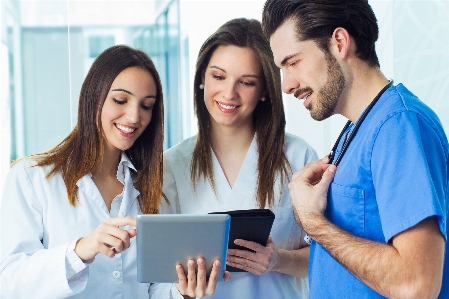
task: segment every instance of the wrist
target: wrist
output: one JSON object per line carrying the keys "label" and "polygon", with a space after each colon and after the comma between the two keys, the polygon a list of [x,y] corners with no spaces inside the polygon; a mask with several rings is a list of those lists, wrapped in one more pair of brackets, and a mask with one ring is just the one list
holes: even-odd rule
{"label": "wrist", "polygon": [[273,262],[272,262],[270,266],[267,270],[267,272],[270,271],[280,272],[283,273],[282,268],[283,270],[283,261],[288,261],[289,259],[289,251],[284,249],[278,248],[277,247],[277,252]]}
{"label": "wrist", "polygon": [[301,219],[302,220],[303,228],[307,235],[308,239],[314,239],[314,241],[318,234],[319,236],[319,231],[323,229],[329,221],[327,219],[323,214],[319,213],[315,213],[311,212],[306,215],[308,216]]}
{"label": "wrist", "polygon": [[316,235],[317,231],[322,228],[322,225],[327,221],[326,217],[322,214],[318,212],[309,212],[307,213],[303,213],[300,215],[302,227],[305,232],[313,239],[313,236]]}
{"label": "wrist", "polygon": [[79,243],[85,238],[81,237],[76,241],[74,249],[73,249],[77,256],[84,262],[82,263],[88,264],[92,263],[95,259],[95,256],[89,259],[84,258],[82,254],[80,252],[83,250],[80,250]]}

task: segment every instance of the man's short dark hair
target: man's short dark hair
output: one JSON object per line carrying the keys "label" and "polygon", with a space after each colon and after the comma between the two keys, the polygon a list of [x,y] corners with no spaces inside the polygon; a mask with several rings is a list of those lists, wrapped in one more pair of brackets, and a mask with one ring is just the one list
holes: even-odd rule
{"label": "man's short dark hair", "polygon": [[378,38],[379,30],[376,18],[372,9],[367,0],[267,0],[264,6],[262,20],[262,24],[265,35],[269,38],[286,20],[294,20],[297,30],[296,34],[299,41],[314,40],[317,44],[325,53],[329,52],[329,41],[334,31],[338,26],[346,29],[355,41],[357,49],[356,53],[359,58],[365,61],[370,65],[380,67],[377,55],[375,51],[375,43]]}

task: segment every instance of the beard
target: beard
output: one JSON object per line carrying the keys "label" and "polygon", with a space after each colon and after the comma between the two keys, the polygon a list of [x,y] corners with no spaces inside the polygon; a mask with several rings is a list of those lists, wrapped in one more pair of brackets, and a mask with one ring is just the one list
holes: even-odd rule
{"label": "beard", "polygon": [[333,115],[334,111],[339,99],[342,92],[345,86],[346,81],[341,68],[334,56],[333,57],[330,53],[326,53],[327,69],[327,81],[320,89],[317,93],[317,100],[314,107],[311,102],[306,108],[310,111],[311,117],[315,120],[320,121],[325,119]]}

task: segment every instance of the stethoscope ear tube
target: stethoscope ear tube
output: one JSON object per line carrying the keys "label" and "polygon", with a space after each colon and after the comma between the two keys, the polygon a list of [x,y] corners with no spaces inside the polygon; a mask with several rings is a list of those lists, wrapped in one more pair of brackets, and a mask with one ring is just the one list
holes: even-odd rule
{"label": "stethoscope ear tube", "polygon": [[376,96],[373,100],[363,112],[356,123],[352,131],[348,131],[349,137],[348,135],[337,158],[333,161],[336,150],[345,132],[352,122],[349,120],[344,127],[336,141],[329,155],[329,159],[332,164],[338,166],[346,151],[361,125],[366,117],[383,93],[394,84],[392,78],[387,85],[382,88],[382,89]]}

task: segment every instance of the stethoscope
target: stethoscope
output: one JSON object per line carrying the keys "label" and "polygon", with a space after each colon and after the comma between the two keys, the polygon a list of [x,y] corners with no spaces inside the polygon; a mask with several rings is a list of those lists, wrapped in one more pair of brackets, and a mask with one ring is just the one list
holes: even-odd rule
{"label": "stethoscope", "polygon": [[[352,131],[348,132],[348,135],[345,141],[339,154],[336,159],[333,163],[334,165],[338,166],[349,145],[355,136],[358,130],[366,117],[378,100],[385,91],[393,85],[393,80],[390,80],[388,84],[380,91],[369,105],[364,111],[356,123]],[[348,128],[352,123],[350,119],[346,124],[341,132],[330,153],[328,157],[329,157],[330,161],[332,162],[337,148],[344,134]]]}

